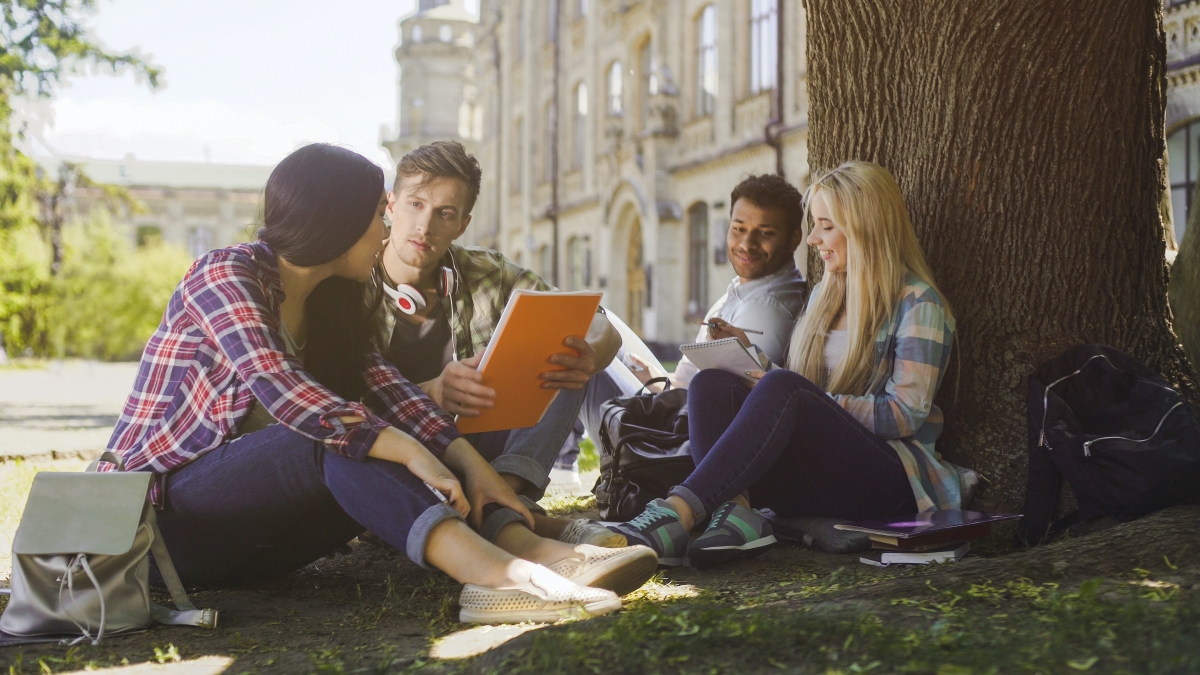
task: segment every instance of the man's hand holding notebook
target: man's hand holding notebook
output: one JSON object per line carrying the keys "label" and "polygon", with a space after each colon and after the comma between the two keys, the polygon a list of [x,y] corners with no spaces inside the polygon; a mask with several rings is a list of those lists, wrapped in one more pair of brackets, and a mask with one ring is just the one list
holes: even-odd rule
{"label": "man's hand holding notebook", "polygon": [[459,415],[457,423],[463,434],[530,427],[538,423],[560,388],[573,388],[588,376],[578,365],[594,360],[594,352],[584,339],[601,299],[600,293],[584,292],[571,293],[518,290],[511,295],[496,330],[483,354],[462,362],[445,384],[461,387],[464,405],[446,409]]}

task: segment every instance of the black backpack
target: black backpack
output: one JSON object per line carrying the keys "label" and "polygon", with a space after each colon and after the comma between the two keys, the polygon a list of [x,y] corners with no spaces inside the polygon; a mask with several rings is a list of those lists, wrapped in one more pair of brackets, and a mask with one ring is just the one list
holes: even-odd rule
{"label": "black backpack", "polygon": [[[1106,345],[1079,345],[1040,366],[1028,379],[1028,424],[1029,476],[1019,536],[1030,545],[1051,538],[1073,523],[1108,516],[1127,521],[1159,509],[1200,499],[1200,424],[1192,407],[1160,376],[1129,355]],[[1066,476],[1078,503],[1079,510],[1051,524],[1062,477]]]}
{"label": "black backpack", "polygon": [[[593,489],[601,519],[609,521],[627,521],[639,515],[651,500],[666,497],[669,489],[682,482],[695,468],[688,440],[687,389],[674,389],[655,394],[645,394],[613,399],[602,405],[599,434],[600,448],[600,477]],[[657,378],[649,382],[663,381],[667,378]]]}

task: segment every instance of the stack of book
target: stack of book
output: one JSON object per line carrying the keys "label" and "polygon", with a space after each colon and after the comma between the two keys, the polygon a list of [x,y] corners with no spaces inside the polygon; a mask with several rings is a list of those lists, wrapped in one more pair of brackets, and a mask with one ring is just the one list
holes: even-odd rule
{"label": "stack of book", "polygon": [[933,562],[957,562],[970,551],[970,541],[991,535],[993,524],[1021,518],[1021,514],[1007,514],[957,510],[945,510],[883,520],[861,521],[835,525],[835,529],[863,532],[871,539],[872,548],[882,552],[877,560],[873,557],[859,558],[864,563],[880,566],[892,564],[927,564]]}

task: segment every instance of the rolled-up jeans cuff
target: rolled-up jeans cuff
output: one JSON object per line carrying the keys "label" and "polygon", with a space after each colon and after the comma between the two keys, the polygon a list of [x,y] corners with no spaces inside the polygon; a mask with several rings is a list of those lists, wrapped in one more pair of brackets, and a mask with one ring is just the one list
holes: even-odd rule
{"label": "rolled-up jeans cuff", "polygon": [[693,510],[694,522],[698,525],[706,521],[708,515],[705,507],[703,503],[691,490],[681,485],[677,485],[670,489],[667,496],[675,496],[680,498]]}
{"label": "rolled-up jeans cuff", "polygon": [[479,535],[492,544],[502,529],[510,523],[518,523],[525,524],[524,518],[515,510],[505,507],[497,507],[485,516],[484,521],[479,531]]}
{"label": "rolled-up jeans cuff", "polygon": [[526,481],[533,486],[533,493],[525,496],[537,499],[544,495],[544,491],[549,484],[549,478],[547,470],[544,466],[532,458],[513,454],[505,454],[498,457],[490,463],[498,473],[514,475]]}
{"label": "rolled-up jeans cuff", "polygon": [[430,533],[439,523],[452,518],[462,519],[462,515],[447,503],[439,503],[429,507],[419,516],[410,528],[406,543],[406,553],[411,560],[423,568],[428,569],[434,569],[426,562],[424,555]]}

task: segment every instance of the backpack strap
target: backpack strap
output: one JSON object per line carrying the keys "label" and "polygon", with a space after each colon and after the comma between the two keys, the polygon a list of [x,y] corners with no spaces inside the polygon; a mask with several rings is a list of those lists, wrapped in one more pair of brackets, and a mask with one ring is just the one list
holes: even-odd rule
{"label": "backpack strap", "polygon": [[152,507],[147,509],[148,513],[147,520],[152,530],[153,537],[151,547],[155,563],[172,599],[178,610],[172,610],[153,603],[151,609],[152,617],[156,622],[169,625],[188,625],[216,629],[218,622],[218,611],[211,609],[197,609],[190,600],[174,566],[157,524],[155,511]]}

